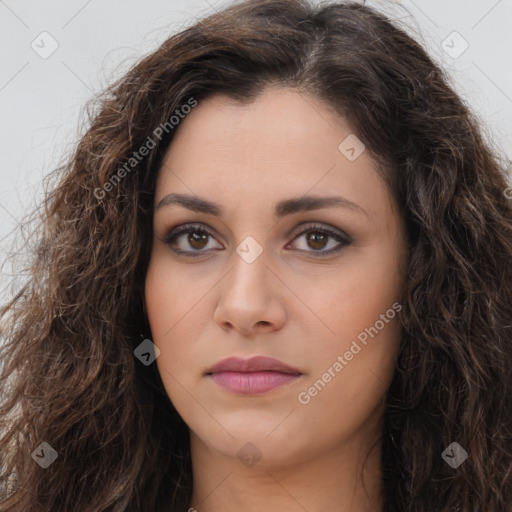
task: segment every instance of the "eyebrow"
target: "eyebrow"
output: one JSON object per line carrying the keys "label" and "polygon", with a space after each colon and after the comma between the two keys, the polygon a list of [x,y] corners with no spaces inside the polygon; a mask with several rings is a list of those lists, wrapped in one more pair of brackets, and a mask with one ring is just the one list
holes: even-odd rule
{"label": "eyebrow", "polygon": [[[296,213],[330,207],[342,207],[361,212],[369,218],[368,214],[362,207],[347,199],[339,196],[304,196],[280,201],[275,205],[274,215],[277,219]],[[222,218],[224,215],[224,209],[218,204],[197,196],[187,194],[171,193],[162,198],[155,207],[155,212],[166,206],[177,204],[189,210],[197,212],[209,214]]]}

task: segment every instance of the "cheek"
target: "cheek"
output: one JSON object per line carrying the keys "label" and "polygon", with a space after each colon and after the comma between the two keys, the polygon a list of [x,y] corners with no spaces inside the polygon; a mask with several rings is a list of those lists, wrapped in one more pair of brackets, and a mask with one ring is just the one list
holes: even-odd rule
{"label": "cheek", "polygon": [[[308,302],[329,330],[316,322],[326,334],[319,339],[314,350],[308,349],[312,370],[307,383],[302,389],[306,394],[302,403],[309,400],[318,410],[336,403],[353,410],[355,417],[362,416],[378,403],[391,381],[400,339],[399,313],[402,308],[399,302],[402,281],[394,254],[367,250],[365,257],[355,257],[334,275],[310,289]],[[315,331],[310,329],[310,338]]]}
{"label": "cheek", "polygon": [[160,262],[160,258],[153,256],[150,262],[147,273],[145,283],[145,295],[146,309],[151,329],[155,344],[159,345],[165,333],[171,329],[180,303],[178,294],[176,292],[178,288],[174,275]]}
{"label": "cheek", "polygon": [[156,361],[162,380],[169,396],[175,405],[184,388],[189,390],[195,374],[200,371],[202,359],[200,347],[196,340],[200,340],[205,331],[209,318],[207,312],[209,307],[207,293],[211,286],[198,280],[191,279],[186,272],[179,272],[176,265],[169,265],[165,258],[158,257],[151,260],[145,280],[145,293],[146,309],[154,344],[160,349],[160,354]]}
{"label": "cheek", "polygon": [[182,269],[171,261],[161,249],[156,251],[150,262],[145,281],[145,295],[146,309],[155,344],[161,345],[164,350],[169,340],[180,338],[176,334],[186,324],[189,329],[200,325],[200,320],[204,315],[199,314],[204,306],[205,299],[209,289],[209,281],[193,275],[189,275],[186,269]]}
{"label": "cheek", "polygon": [[[160,349],[160,354],[157,360],[157,365],[166,369],[172,374],[175,370],[172,363],[176,360],[176,355],[169,352],[175,346],[168,341],[173,339],[176,330],[179,326],[179,319],[184,317],[186,313],[183,309],[184,302],[182,294],[178,292],[182,287],[178,276],[163,264],[162,259],[157,256],[152,258],[148,270],[145,283],[145,293],[146,309],[153,339],[153,343]],[[166,376],[165,372],[160,372],[165,383]]]}
{"label": "cheek", "polygon": [[[208,320],[206,314],[208,306],[206,297],[197,294],[197,288],[185,288],[184,276],[166,274],[165,280],[150,269],[147,276],[145,289],[146,297],[146,307],[154,344],[160,349],[160,354],[155,363],[167,395],[175,408],[187,425],[194,427],[198,425],[210,425],[210,419],[203,404],[207,403],[197,390],[197,382],[204,365],[204,355],[199,343],[207,328],[205,324]],[[222,436],[222,431],[217,434]]]}
{"label": "cheek", "polygon": [[316,432],[318,418],[330,418],[322,423],[323,443],[328,444],[335,439],[349,436],[356,431],[382,402],[393,377],[394,367],[400,339],[400,329],[398,318],[400,306],[390,292],[380,293],[375,287],[363,288],[359,286],[353,288],[345,294],[333,297],[336,301],[330,304],[326,317],[331,319],[331,327],[337,335],[323,339],[322,346],[307,349],[312,370],[307,379],[298,391],[297,401],[301,418],[301,425],[305,432]]}
{"label": "cheek", "polygon": [[352,340],[379,321],[378,330],[389,331],[397,312],[392,309],[384,320],[385,329],[380,318],[399,300],[403,277],[399,274],[396,249],[391,246],[387,252],[376,246],[374,248],[366,247],[359,251],[348,254],[339,267],[314,276],[308,275],[294,276],[294,290],[298,296],[302,298],[311,311],[299,322],[308,322],[312,334],[316,325],[316,334],[323,339],[326,348],[330,347],[335,350],[348,349]]}

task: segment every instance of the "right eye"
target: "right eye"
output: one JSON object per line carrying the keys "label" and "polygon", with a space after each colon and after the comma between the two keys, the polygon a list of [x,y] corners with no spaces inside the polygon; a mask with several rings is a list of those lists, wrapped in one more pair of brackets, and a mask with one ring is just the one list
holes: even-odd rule
{"label": "right eye", "polygon": [[185,224],[171,230],[167,233],[163,241],[170,246],[173,251],[177,254],[189,257],[196,257],[211,251],[213,248],[207,248],[209,242],[208,238],[212,237],[211,233],[204,228],[202,224]]}

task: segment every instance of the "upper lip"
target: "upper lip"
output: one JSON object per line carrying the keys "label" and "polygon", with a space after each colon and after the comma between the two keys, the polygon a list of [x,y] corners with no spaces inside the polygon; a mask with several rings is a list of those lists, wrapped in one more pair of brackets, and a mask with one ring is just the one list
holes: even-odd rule
{"label": "upper lip", "polygon": [[217,363],[207,370],[207,374],[217,373],[226,371],[241,372],[273,371],[277,372],[295,374],[301,374],[300,370],[292,367],[278,360],[271,357],[261,356],[255,356],[248,359],[233,357],[226,358]]}

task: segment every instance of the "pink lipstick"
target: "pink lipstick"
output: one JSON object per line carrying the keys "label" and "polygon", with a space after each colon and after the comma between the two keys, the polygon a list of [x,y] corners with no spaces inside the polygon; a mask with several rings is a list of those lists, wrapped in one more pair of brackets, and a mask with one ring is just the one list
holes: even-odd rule
{"label": "pink lipstick", "polygon": [[273,358],[260,356],[256,356],[249,359],[245,359],[233,357],[228,358],[221,361],[209,369],[206,373],[214,382],[225,389],[234,393],[247,395],[264,393],[276,388],[290,383],[298,379],[302,374],[299,370]]}

